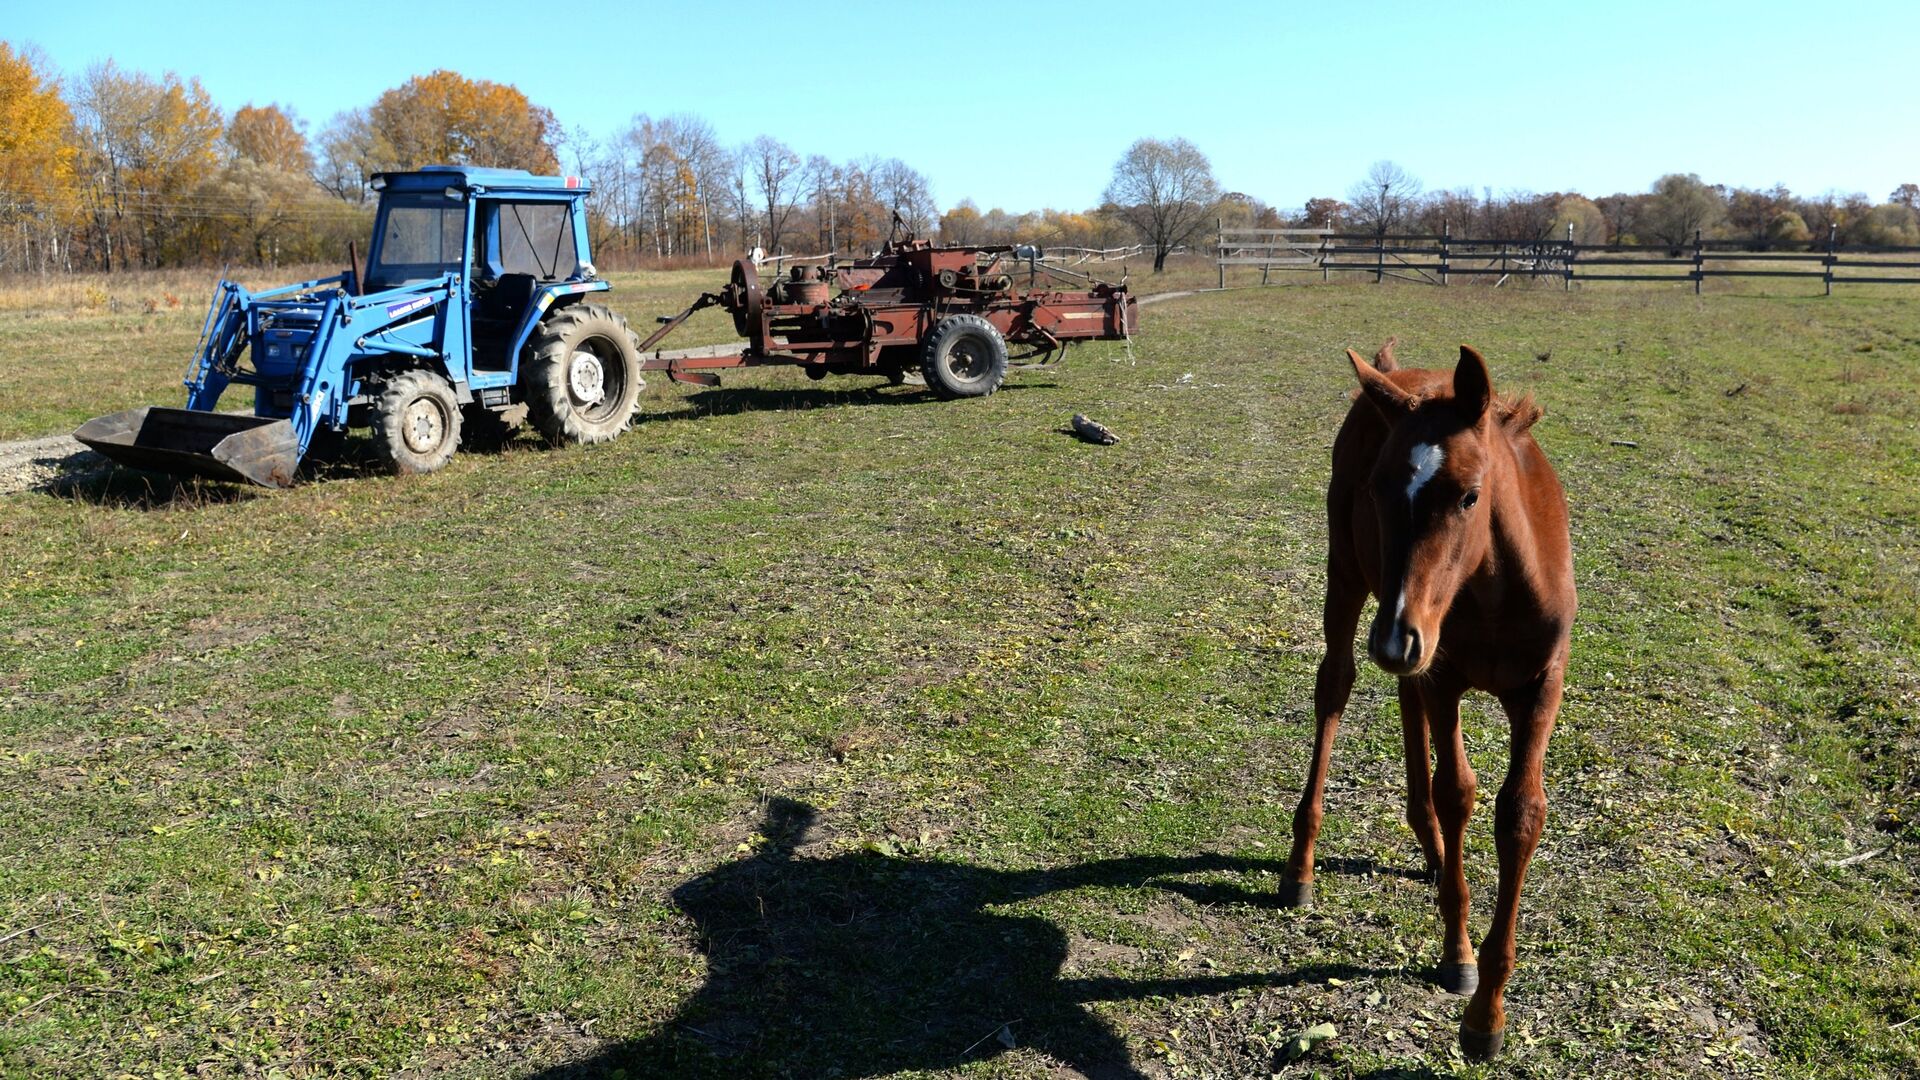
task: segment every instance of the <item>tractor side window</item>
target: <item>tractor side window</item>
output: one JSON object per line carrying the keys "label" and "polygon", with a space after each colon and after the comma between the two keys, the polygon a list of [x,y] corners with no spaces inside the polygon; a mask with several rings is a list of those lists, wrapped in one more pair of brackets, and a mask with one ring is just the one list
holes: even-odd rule
{"label": "tractor side window", "polygon": [[573,277],[579,267],[572,218],[568,204],[563,202],[523,202],[501,201],[491,203],[492,226],[488,234],[495,240],[494,267],[500,274],[526,274],[540,280],[558,280]]}
{"label": "tractor side window", "polygon": [[436,193],[429,195],[391,195],[385,201],[378,260],[369,272],[369,288],[389,288],[463,271],[465,207]]}

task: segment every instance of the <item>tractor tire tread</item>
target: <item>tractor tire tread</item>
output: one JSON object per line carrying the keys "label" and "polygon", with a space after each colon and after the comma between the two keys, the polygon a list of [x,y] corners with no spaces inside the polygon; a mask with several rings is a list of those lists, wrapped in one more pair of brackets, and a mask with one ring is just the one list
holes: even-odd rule
{"label": "tractor tire tread", "polygon": [[[642,386],[638,342],[626,319],[600,304],[575,303],[548,313],[530,339],[520,378],[530,423],[554,445],[611,441],[631,425]],[[618,344],[625,367],[623,391],[624,406],[602,421],[591,420],[573,407],[566,383],[569,358],[577,341],[597,334]]]}
{"label": "tractor tire tread", "polygon": [[[370,409],[371,447],[375,463],[386,471],[402,475],[422,474],[438,470],[449,462],[460,445],[462,429],[462,411],[450,382],[438,372],[415,368],[379,376]],[[447,431],[439,446],[427,454],[416,453],[405,442],[402,425],[406,407],[424,395],[440,397]]]}

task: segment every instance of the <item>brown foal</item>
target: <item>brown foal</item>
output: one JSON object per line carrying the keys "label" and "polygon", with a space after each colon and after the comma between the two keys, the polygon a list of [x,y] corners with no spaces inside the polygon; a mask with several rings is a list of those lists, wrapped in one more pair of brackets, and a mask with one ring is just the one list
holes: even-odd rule
{"label": "brown foal", "polygon": [[[1545,820],[1542,761],[1561,698],[1576,602],[1566,503],[1555,473],[1528,431],[1540,414],[1529,398],[1509,402],[1495,396],[1483,356],[1465,345],[1454,372],[1397,368],[1391,339],[1371,363],[1347,350],[1361,387],[1335,441],[1328,496],[1329,544],[1324,620],[1326,646],[1315,688],[1316,735],[1313,759],[1295,819],[1293,846],[1280,900],[1291,906],[1311,905],[1314,849],[1331,749],[1354,679],[1353,639],[1369,592],[1379,600],[1366,647],[1375,664],[1398,677],[1408,780],[1407,818],[1437,885],[1446,938],[1438,981],[1449,992],[1471,996],[1460,1030],[1461,1047],[1469,1059],[1486,1059],[1500,1051],[1505,1025],[1503,991],[1515,964],[1515,930],[1522,883]],[[1496,801],[1495,834],[1499,866],[1498,896],[1476,968],[1468,931],[1469,897],[1463,862],[1464,832],[1475,803],[1476,778],[1466,757],[1458,704],[1469,688],[1492,693],[1507,712],[1511,729],[1509,769]]]}

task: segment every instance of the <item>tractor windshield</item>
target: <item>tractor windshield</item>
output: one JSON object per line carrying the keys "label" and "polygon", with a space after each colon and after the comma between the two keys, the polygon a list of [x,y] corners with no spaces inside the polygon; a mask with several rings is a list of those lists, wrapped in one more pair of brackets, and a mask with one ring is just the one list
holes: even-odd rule
{"label": "tractor windshield", "polygon": [[478,230],[487,237],[489,269],[496,275],[526,274],[545,281],[568,279],[576,274],[579,262],[570,206],[565,202],[501,201],[486,199],[479,204],[481,219]]}
{"label": "tractor windshield", "polygon": [[465,205],[436,193],[394,193],[383,198],[373,264],[369,269],[367,285],[370,290],[392,288],[463,271],[465,230]]}

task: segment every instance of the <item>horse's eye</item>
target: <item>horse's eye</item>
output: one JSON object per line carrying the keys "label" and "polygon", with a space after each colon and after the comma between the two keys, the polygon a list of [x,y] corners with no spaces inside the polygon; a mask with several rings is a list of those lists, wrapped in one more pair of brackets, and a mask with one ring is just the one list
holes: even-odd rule
{"label": "horse's eye", "polygon": [[1470,510],[1477,502],[1479,494],[1477,490],[1467,492],[1461,500],[1459,504],[1461,511]]}

